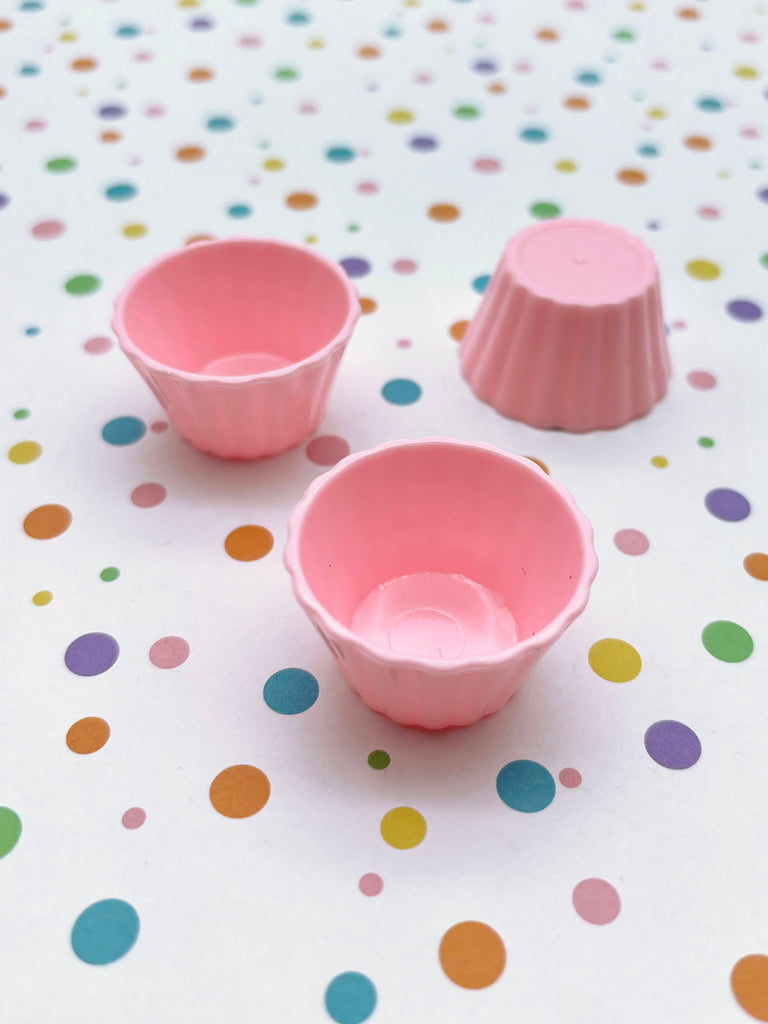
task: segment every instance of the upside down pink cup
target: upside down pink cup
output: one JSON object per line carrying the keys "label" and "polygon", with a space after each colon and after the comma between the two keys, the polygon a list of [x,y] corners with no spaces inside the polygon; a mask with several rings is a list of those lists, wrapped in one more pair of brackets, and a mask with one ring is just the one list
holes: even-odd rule
{"label": "upside down pink cup", "polygon": [[298,444],[318,427],[340,360],[360,314],[357,292],[340,267],[307,247],[272,240],[232,239],[200,243],[164,256],[136,274],[116,300],[113,328],[124,352],[151,388],[179,433],[197,449],[225,458],[250,459],[277,454]]}
{"label": "upside down pink cup", "polygon": [[666,392],[670,370],[657,267],[652,253],[641,240],[618,227],[590,220],[564,219],[543,222],[524,229],[508,243],[484,296],[461,341],[460,369],[477,396],[504,415],[538,428],[560,428],[574,432],[616,427],[647,413]]}
{"label": "upside down pink cup", "polygon": [[372,708],[403,724],[435,729],[467,725],[499,710],[518,688],[534,665],[585,607],[597,567],[591,526],[567,490],[530,461],[490,446],[440,439],[397,441],[348,457],[313,482],[290,517],[284,558],[298,602],[327,643],[350,687]]}

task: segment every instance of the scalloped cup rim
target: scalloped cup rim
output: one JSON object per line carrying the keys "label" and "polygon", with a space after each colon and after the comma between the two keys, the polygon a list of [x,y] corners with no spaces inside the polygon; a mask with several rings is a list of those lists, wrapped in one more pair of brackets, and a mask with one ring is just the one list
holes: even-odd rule
{"label": "scalloped cup rim", "polygon": [[[469,671],[494,671],[533,649],[548,649],[582,613],[587,605],[591,586],[597,574],[599,563],[594,547],[594,531],[589,521],[565,486],[554,480],[532,461],[522,456],[511,454],[496,446],[483,442],[466,441],[440,436],[432,436],[418,439],[397,439],[347,456],[325,473],[314,479],[290,514],[287,524],[287,537],[283,553],[283,562],[290,576],[296,600],[314,624],[329,636],[357,649],[364,657],[381,665],[428,672],[437,680],[442,677],[465,674]],[[357,462],[384,451],[405,446],[439,444],[480,449],[519,463],[544,479],[562,501],[577,524],[584,548],[584,565],[581,577],[571,598],[560,612],[534,635],[497,652],[473,658],[458,658],[448,661],[437,658],[415,657],[384,649],[361,639],[359,635],[329,614],[313,593],[303,573],[298,550],[298,537],[301,523],[316,494],[331,478],[344,472]]]}

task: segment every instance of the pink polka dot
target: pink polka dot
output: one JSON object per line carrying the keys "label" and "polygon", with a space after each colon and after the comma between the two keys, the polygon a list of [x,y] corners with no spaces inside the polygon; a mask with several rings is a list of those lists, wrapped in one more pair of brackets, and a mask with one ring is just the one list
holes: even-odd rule
{"label": "pink polka dot", "polygon": [[533,66],[528,60],[522,60],[517,62],[514,66],[514,70],[520,73],[528,73],[533,70]]}
{"label": "pink polka dot", "polygon": [[489,157],[480,157],[475,160],[473,164],[473,168],[480,173],[498,173],[502,168],[502,163],[497,159]]}
{"label": "pink polka dot", "polygon": [[31,131],[43,131],[47,126],[47,122],[42,119],[32,119],[27,121],[25,125],[26,130]]}
{"label": "pink polka dot", "polygon": [[243,35],[238,41],[238,45],[245,48],[255,48],[262,45],[262,41],[259,37],[252,35]]}
{"label": "pink polka dot", "polygon": [[121,819],[124,827],[128,829],[136,829],[142,826],[146,819],[146,813],[141,807],[132,807],[125,811]]}
{"label": "pink polka dot", "polygon": [[379,193],[380,187],[377,183],[370,181],[362,181],[357,186],[357,192],[363,195],[373,195]]}
{"label": "pink polka dot", "polygon": [[168,430],[169,426],[168,422],[163,420],[159,420],[152,423],[150,428],[152,432],[158,434],[166,432]]}
{"label": "pink polka dot", "polygon": [[702,219],[709,220],[716,220],[720,218],[721,214],[719,208],[709,205],[704,205],[698,208],[697,213]]}
{"label": "pink polka dot", "polygon": [[52,239],[60,236],[65,230],[65,224],[60,221],[51,219],[51,220],[40,221],[32,226],[31,233],[35,238],[42,239]]}
{"label": "pink polka dot", "polygon": [[152,644],[149,653],[149,659],[154,666],[163,669],[169,669],[178,667],[186,661],[190,652],[189,644],[183,638],[176,636],[167,636],[159,639]]}
{"label": "pink polka dot", "polygon": [[645,534],[638,530],[630,528],[625,528],[617,532],[614,536],[614,543],[618,550],[625,554],[634,556],[643,554],[647,552],[650,546],[648,538]]}
{"label": "pink polka dot", "polygon": [[397,345],[400,348],[406,349],[412,347],[412,342],[408,339],[403,338],[398,340]]}
{"label": "pink polka dot", "polygon": [[110,351],[113,347],[113,342],[110,338],[102,336],[98,336],[87,339],[83,344],[84,350],[90,354],[102,354]]}
{"label": "pink polka dot", "polygon": [[742,137],[749,139],[757,139],[761,137],[761,132],[756,126],[744,126],[739,133]]}
{"label": "pink polka dot", "polygon": [[134,55],[134,61],[141,63],[151,62],[154,58],[154,54],[150,51],[144,50],[139,50]]}
{"label": "pink polka dot", "polygon": [[162,117],[165,113],[165,109],[162,105],[156,104],[147,106],[145,110],[145,116],[152,118]]}
{"label": "pink polka dot", "polygon": [[579,882],[573,890],[572,899],[574,907],[579,916],[590,923],[600,925],[610,923],[618,916],[621,906],[619,894],[611,884],[599,878],[590,878]]}
{"label": "pink polka dot", "polygon": [[311,462],[323,466],[332,466],[350,453],[350,447],[347,441],[340,437],[332,435],[323,435],[313,439],[307,446],[306,453]]}
{"label": "pink polka dot", "polygon": [[418,269],[418,265],[415,261],[408,259],[400,259],[393,262],[392,269],[397,273],[407,275],[413,274]]}
{"label": "pink polka dot", "polygon": [[693,387],[700,390],[708,390],[714,388],[717,383],[716,377],[708,371],[696,370],[689,373],[686,378],[688,383]]}
{"label": "pink polka dot", "polygon": [[380,894],[383,889],[383,880],[377,873],[366,873],[359,879],[359,890],[365,895],[370,897]]}
{"label": "pink polka dot", "polygon": [[431,73],[427,72],[419,72],[414,75],[414,81],[418,84],[432,84],[434,79]]}
{"label": "pink polka dot", "polygon": [[655,70],[659,70],[664,71],[669,70],[669,64],[667,60],[663,58],[656,58],[651,63],[651,67]]}
{"label": "pink polka dot", "polygon": [[687,326],[686,321],[682,320],[674,320],[671,325],[673,329],[680,330],[685,330]]}
{"label": "pink polka dot", "polygon": [[149,508],[157,506],[164,501],[167,495],[166,489],[163,485],[156,483],[146,483],[136,487],[131,494],[131,500],[136,507],[145,508]]}
{"label": "pink polka dot", "polygon": [[312,115],[318,113],[319,107],[314,102],[306,101],[299,104],[298,109],[299,113],[307,115]]}
{"label": "pink polka dot", "polygon": [[561,784],[567,788],[576,788],[582,783],[582,777],[579,771],[570,767],[568,767],[561,770],[558,777]]}

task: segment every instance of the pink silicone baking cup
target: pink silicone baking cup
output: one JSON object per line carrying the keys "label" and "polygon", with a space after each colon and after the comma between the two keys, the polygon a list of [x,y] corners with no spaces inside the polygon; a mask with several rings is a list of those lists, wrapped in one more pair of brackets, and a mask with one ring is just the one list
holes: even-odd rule
{"label": "pink silicone baking cup", "polygon": [[567,490],[529,460],[483,444],[436,439],[397,441],[346,458],[312,483],[290,517],[284,557],[296,599],[326,642],[348,684],[373,709],[400,723],[432,729],[467,725],[499,710],[520,686],[530,670],[585,607],[597,567],[591,526]]}
{"label": "pink silicone baking cup", "polygon": [[236,238],[199,243],[160,258],[136,274],[116,299],[113,326],[121,347],[155,394],[178,432],[195,447],[223,458],[252,459],[276,454],[297,445],[319,426],[338,366],[361,311],[355,288],[339,266],[309,248],[280,241]]}
{"label": "pink silicone baking cup", "polygon": [[620,228],[590,220],[564,219],[542,222],[523,230],[508,243],[477,311],[465,333],[460,346],[460,369],[477,396],[503,415],[540,428],[559,428],[574,432],[616,427],[646,414],[666,392],[670,369],[657,268],[653,255],[641,240]]}

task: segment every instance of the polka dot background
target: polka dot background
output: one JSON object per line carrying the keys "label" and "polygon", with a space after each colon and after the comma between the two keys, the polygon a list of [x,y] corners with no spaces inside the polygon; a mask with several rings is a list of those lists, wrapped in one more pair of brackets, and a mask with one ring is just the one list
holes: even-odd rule
{"label": "polka dot background", "polygon": [[[768,453],[764,421],[768,295],[767,6],[753,0],[699,0],[678,4],[573,0],[498,5],[486,0],[298,0],[279,5],[249,0],[64,4],[62,0],[14,0],[0,15],[0,222],[4,260],[3,610],[9,638],[5,664],[7,722],[0,721],[0,867],[6,942],[2,1001],[37,1020],[78,1021],[89,1006],[105,1019],[158,1020],[268,1020],[424,1020],[494,1024],[510,1017],[572,1024],[768,1020],[768,948],[761,916],[763,820],[768,554]],[[395,726],[363,705],[294,601],[282,558],[288,515],[310,482],[353,453],[396,438],[432,435],[481,440],[529,458],[572,491],[593,524],[600,568],[588,606],[503,710],[473,727],[433,735]],[[162,253],[230,235],[273,237],[310,246],[341,265],[359,293],[361,315],[317,430],[288,453],[257,463],[223,462],[191,448],[121,351],[111,327],[113,300],[133,274]],[[659,267],[673,373],[667,395],[648,416],[620,429],[581,435],[536,430],[502,417],[476,399],[458,372],[458,348],[509,238],[525,226],[568,216],[619,223],[651,247]]]}

